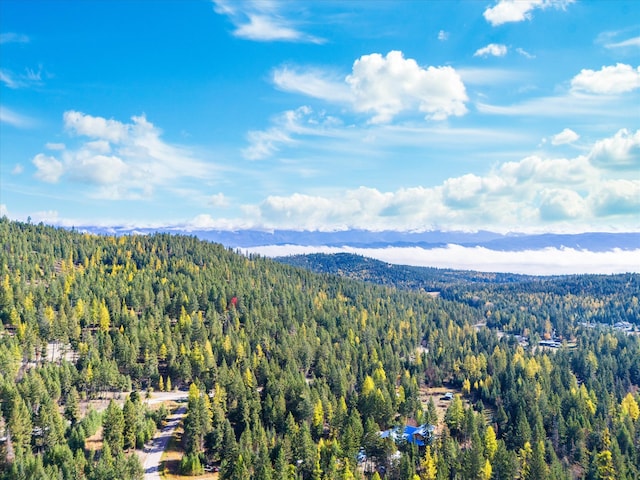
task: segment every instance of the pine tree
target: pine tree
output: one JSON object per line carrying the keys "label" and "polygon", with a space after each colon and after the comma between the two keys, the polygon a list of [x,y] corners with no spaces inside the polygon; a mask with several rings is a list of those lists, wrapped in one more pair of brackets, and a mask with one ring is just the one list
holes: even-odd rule
{"label": "pine tree", "polygon": [[124,449],[128,449],[135,448],[136,442],[138,418],[137,409],[129,396],[125,402],[123,408],[124,425],[123,432],[123,443]]}
{"label": "pine tree", "polygon": [[29,411],[22,398],[16,394],[12,397],[11,412],[8,422],[8,428],[13,448],[15,452],[16,456],[20,456],[24,453],[30,450],[32,427],[32,420]]}
{"label": "pine tree", "polygon": [[71,423],[72,428],[77,423],[80,418],[79,401],[79,395],[77,390],[75,387],[71,387],[66,399],[65,406],[64,415]]}
{"label": "pine tree", "polygon": [[104,413],[103,420],[103,437],[105,443],[109,444],[111,452],[117,453],[122,451],[124,444],[124,428],[125,424],[122,410],[112,399]]}

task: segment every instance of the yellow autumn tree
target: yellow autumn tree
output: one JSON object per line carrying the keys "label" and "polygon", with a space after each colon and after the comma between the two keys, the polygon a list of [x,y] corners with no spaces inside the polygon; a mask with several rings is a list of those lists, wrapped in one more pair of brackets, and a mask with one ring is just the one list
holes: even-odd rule
{"label": "yellow autumn tree", "polygon": [[425,452],[421,467],[422,467],[422,471],[420,475],[420,480],[435,480],[437,476],[437,472],[436,457],[431,451],[431,446],[427,445],[425,449]]}
{"label": "yellow autumn tree", "polygon": [[629,392],[624,398],[621,403],[621,410],[623,415],[627,415],[635,422],[639,418],[640,414],[640,409],[636,400],[633,395]]}

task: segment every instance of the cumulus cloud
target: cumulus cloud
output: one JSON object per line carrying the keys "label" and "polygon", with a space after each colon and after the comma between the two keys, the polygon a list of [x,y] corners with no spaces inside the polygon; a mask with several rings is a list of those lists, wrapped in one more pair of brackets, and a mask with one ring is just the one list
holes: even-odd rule
{"label": "cumulus cloud", "polygon": [[9,212],[7,207],[6,204],[0,204],[0,217],[9,216]]}
{"label": "cumulus cloud", "polygon": [[11,172],[13,175],[17,175],[21,174],[24,170],[24,168],[22,164],[19,163],[14,166],[14,167],[11,171]]}
{"label": "cumulus cloud", "polygon": [[496,26],[506,23],[528,20],[532,18],[532,11],[536,9],[544,9],[550,7],[560,8],[564,9],[569,4],[573,3],[575,0],[500,0],[492,7],[488,7],[483,14],[485,18],[491,25]]}
{"label": "cumulus cloud", "polygon": [[36,178],[51,183],[56,183],[64,177],[72,181],[96,186],[93,195],[104,198],[114,199],[123,198],[138,198],[151,195],[154,187],[174,183],[185,177],[206,178],[209,174],[207,165],[193,157],[191,152],[165,142],[160,137],[162,132],[143,116],[134,116],[131,123],[124,123],[116,120],[93,116],[75,111],[66,111],[63,116],[65,130],[73,137],[79,137],[80,141],[77,148],[70,148],[62,144],[47,144],[48,149],[59,152],[59,157],[41,154],[34,156],[33,163],[36,167]]}
{"label": "cumulus cloud", "polygon": [[48,183],[57,183],[64,172],[64,166],[60,161],[53,157],[42,154],[38,154],[33,158],[32,162],[37,169],[35,174],[36,178]]}
{"label": "cumulus cloud", "polygon": [[112,119],[106,119],[102,117],[96,117],[76,111],[66,111],[63,115],[65,129],[72,133],[82,136],[87,136],[91,138],[98,138],[118,143],[122,141],[127,135],[132,125],[128,125]]}
{"label": "cumulus cloud", "polygon": [[474,56],[483,56],[481,57],[494,56],[499,57],[507,55],[507,48],[504,44],[499,44],[491,43],[484,47],[477,50],[474,54]]}
{"label": "cumulus cloud", "polygon": [[[613,160],[628,167],[630,161],[638,162],[637,146],[640,136],[623,130],[608,138],[594,143],[590,152],[571,158],[545,158],[537,154],[495,165],[491,170],[482,174],[472,173],[450,178],[437,185],[427,187],[419,186],[391,191],[362,187],[326,195],[300,193],[284,196],[271,196],[246,211],[253,225],[263,228],[287,228],[299,230],[365,229],[374,230],[422,230],[430,228],[469,229],[485,228],[501,230],[507,224],[511,230],[525,230],[534,228],[591,229],[613,222],[635,230],[640,223],[640,212],[638,208],[640,180],[625,180],[612,165]],[[609,164],[599,163],[606,157]]]}
{"label": "cumulus cloud", "polygon": [[356,111],[374,113],[371,123],[387,122],[402,111],[417,109],[431,119],[441,120],[451,116],[464,115],[467,111],[465,103],[468,99],[463,82],[454,69],[450,66],[421,68],[414,59],[405,59],[401,51],[391,51],[384,57],[377,53],[364,55],[354,62],[352,73],[346,79],[354,96],[354,107]]}
{"label": "cumulus cloud", "polygon": [[342,247],[284,245],[272,245],[248,248],[243,251],[270,257],[317,253],[351,253],[376,259],[393,264],[492,272],[518,273],[532,275],[603,274],[639,272],[640,266],[637,261],[640,250],[617,250],[597,252],[567,248],[547,248],[536,250],[514,251],[499,251],[481,247],[466,247],[452,244],[445,247],[429,249],[415,247],[360,248],[347,246]]}
{"label": "cumulus cloud", "polygon": [[593,192],[590,199],[591,205],[596,215],[604,217],[626,215],[634,216],[640,222],[640,180],[619,179],[607,181],[598,186],[597,190]]}
{"label": "cumulus cloud", "polygon": [[449,36],[449,32],[443,31],[445,30],[440,30],[438,33],[438,40],[443,41],[444,41],[448,40]]}
{"label": "cumulus cloud", "polygon": [[540,197],[541,201],[539,206],[540,216],[543,221],[571,220],[583,217],[587,211],[585,200],[580,194],[573,190],[561,188],[545,189],[541,192]]}
{"label": "cumulus cloud", "polygon": [[355,112],[371,114],[370,123],[385,123],[404,112],[422,112],[428,119],[443,120],[450,116],[462,116],[468,111],[464,103],[468,101],[465,87],[458,73],[451,67],[447,66],[422,68],[414,59],[405,59],[401,51],[391,51],[386,56],[376,53],[362,56],[354,62],[351,73],[342,81],[336,80],[318,70],[293,70],[288,67],[276,70],[273,75],[274,84],[281,89],[311,96],[332,102],[349,104]]}
{"label": "cumulus cloud", "polygon": [[636,130],[635,134],[625,129],[621,129],[612,137],[600,140],[595,143],[589,155],[589,160],[595,165],[608,169],[615,169],[619,168],[628,169],[636,169],[640,168],[640,130]]}
{"label": "cumulus cloud", "polygon": [[225,195],[222,193],[216,193],[218,194],[211,195],[208,200],[208,204],[213,207],[225,207],[229,206],[229,202]]}
{"label": "cumulus cloud", "polygon": [[285,17],[282,11],[287,5],[275,2],[253,1],[238,2],[225,0],[213,0],[215,13],[227,16],[235,26],[234,35],[240,38],[257,41],[277,41],[323,43],[324,40],[305,33],[296,26],[295,22]]}
{"label": "cumulus cloud", "polygon": [[581,137],[577,133],[572,130],[566,127],[563,131],[557,134],[552,137],[551,142],[554,145],[570,144],[578,140]]}
{"label": "cumulus cloud", "polygon": [[619,63],[614,66],[603,66],[600,70],[596,71],[588,69],[584,69],[570,81],[572,90],[598,94],[618,94],[628,92],[640,88],[640,67],[635,68],[626,64]]}

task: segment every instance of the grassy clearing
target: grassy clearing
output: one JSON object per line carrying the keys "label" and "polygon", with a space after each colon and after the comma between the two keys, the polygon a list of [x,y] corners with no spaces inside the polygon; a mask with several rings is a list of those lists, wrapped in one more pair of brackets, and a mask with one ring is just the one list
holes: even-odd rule
{"label": "grassy clearing", "polygon": [[[461,390],[459,389],[444,387],[431,387],[421,386],[419,390],[419,397],[424,409],[428,408],[429,398],[433,398],[435,404],[438,417],[438,422],[436,426],[436,433],[440,432],[444,423],[444,419],[447,409],[452,402],[443,399],[445,393],[450,392],[455,395],[459,393],[462,397],[464,407],[467,408],[472,407],[469,398],[461,395]],[[488,423],[494,414],[494,412],[492,408],[485,406],[484,411],[484,416]]]}

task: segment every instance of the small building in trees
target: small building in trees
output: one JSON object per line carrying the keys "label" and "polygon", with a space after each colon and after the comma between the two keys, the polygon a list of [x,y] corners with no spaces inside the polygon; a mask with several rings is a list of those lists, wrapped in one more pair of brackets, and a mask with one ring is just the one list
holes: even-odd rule
{"label": "small building in trees", "polygon": [[432,442],[434,435],[435,425],[429,424],[424,424],[419,426],[415,426],[407,425],[403,427],[395,427],[395,428],[379,432],[380,438],[390,438],[397,444],[405,442],[406,443],[415,445],[419,447],[423,447]]}

